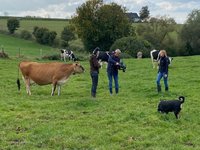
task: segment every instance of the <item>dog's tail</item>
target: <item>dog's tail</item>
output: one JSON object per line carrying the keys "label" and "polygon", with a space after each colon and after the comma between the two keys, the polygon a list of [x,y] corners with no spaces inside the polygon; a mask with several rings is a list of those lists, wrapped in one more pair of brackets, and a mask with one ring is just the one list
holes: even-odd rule
{"label": "dog's tail", "polygon": [[184,103],[185,99],[185,97],[183,96],[179,96],[179,101],[180,99],[181,103]]}

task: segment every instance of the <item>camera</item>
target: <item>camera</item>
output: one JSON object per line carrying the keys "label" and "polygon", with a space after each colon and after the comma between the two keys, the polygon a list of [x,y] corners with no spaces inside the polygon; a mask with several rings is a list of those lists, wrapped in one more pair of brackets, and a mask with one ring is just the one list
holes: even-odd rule
{"label": "camera", "polygon": [[120,62],[119,65],[119,70],[122,70],[124,73],[126,70],[126,65],[122,62]]}

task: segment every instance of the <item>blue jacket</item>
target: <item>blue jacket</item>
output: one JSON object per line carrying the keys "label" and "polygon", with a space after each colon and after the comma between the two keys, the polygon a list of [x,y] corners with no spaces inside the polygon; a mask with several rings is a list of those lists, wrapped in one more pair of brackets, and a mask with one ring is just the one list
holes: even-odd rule
{"label": "blue jacket", "polygon": [[160,60],[159,66],[159,70],[157,70],[161,73],[165,73],[168,74],[168,66],[170,62],[168,57],[161,57]]}
{"label": "blue jacket", "polygon": [[116,55],[111,55],[110,57],[109,55],[107,70],[108,73],[118,73],[119,66],[115,64],[118,62],[119,63],[120,62],[120,58],[115,56]]}

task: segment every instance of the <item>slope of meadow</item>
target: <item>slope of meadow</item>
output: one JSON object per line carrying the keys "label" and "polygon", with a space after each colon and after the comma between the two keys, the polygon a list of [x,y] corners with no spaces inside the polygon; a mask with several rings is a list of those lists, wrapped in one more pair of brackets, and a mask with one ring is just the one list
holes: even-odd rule
{"label": "slope of meadow", "polygon": [[[20,20],[20,26],[18,30],[17,29],[16,33],[20,33],[22,30],[26,30],[30,32],[31,33],[32,33],[35,26],[48,28],[51,31],[56,31],[59,37],[61,33],[64,28],[64,27],[68,25],[68,21],[67,20],[63,20],[55,19],[57,20],[52,19],[46,20],[48,19],[25,19],[25,18]],[[0,30],[8,31],[7,30],[7,19],[5,18],[0,18]]]}

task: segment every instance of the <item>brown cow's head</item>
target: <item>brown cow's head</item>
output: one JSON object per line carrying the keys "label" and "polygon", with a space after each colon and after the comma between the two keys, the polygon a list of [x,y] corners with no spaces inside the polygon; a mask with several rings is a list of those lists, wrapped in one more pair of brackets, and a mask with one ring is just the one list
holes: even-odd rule
{"label": "brown cow's head", "polygon": [[84,72],[84,68],[78,63],[74,63],[74,73],[83,73]]}

